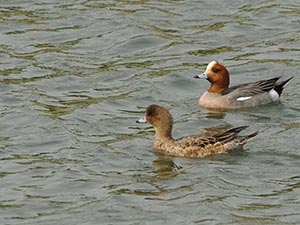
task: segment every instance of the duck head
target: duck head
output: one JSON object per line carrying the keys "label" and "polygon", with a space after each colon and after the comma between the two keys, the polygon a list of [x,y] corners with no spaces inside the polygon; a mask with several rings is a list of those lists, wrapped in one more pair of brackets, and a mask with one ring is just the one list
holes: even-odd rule
{"label": "duck head", "polygon": [[227,71],[226,67],[216,61],[211,61],[207,66],[205,72],[199,75],[194,76],[194,78],[206,79],[211,83],[211,87],[208,90],[208,92],[211,92],[221,94],[229,87],[230,80],[229,76],[229,72]]}
{"label": "duck head", "polygon": [[138,123],[142,123],[146,122],[150,124],[155,128],[156,136],[157,139],[162,139],[166,138],[169,139],[173,137],[171,135],[173,123],[173,118],[169,111],[162,107],[158,105],[153,104],[148,106],[145,113],[145,117],[142,118],[136,121]]}

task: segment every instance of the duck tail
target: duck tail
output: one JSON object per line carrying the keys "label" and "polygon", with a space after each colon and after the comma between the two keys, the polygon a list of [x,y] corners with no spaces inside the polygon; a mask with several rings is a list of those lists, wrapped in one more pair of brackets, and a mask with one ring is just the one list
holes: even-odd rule
{"label": "duck tail", "polygon": [[246,136],[241,137],[239,141],[240,143],[240,145],[244,145],[245,144],[250,140],[256,136],[259,132],[257,131],[255,132],[250,134]]}
{"label": "duck tail", "polygon": [[230,134],[234,136],[232,137],[236,137],[238,133],[239,133],[243,130],[249,127],[247,126],[241,126],[239,127],[234,127],[229,129],[224,132],[224,134]]}
{"label": "duck tail", "polygon": [[278,94],[280,96],[284,88],[288,85],[290,81],[293,77],[293,76],[291,77],[286,80],[276,84],[274,88],[274,89]]}
{"label": "duck tail", "polygon": [[236,127],[228,129],[226,132],[233,132],[237,134],[238,133],[247,128],[249,127],[247,126],[239,126],[241,127]]}

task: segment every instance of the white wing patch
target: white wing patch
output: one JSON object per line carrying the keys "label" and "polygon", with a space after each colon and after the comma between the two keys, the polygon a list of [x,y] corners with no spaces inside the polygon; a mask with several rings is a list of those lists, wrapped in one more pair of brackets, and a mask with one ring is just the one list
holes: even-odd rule
{"label": "white wing patch", "polygon": [[[269,96],[271,97],[272,101],[276,101],[279,100],[279,94],[273,89],[269,91]],[[245,101],[250,99],[254,96],[242,96],[244,97],[240,97],[235,100],[237,101]]]}
{"label": "white wing patch", "polygon": [[245,97],[240,97],[235,100],[239,101],[244,101],[252,98],[254,96],[247,96]]}

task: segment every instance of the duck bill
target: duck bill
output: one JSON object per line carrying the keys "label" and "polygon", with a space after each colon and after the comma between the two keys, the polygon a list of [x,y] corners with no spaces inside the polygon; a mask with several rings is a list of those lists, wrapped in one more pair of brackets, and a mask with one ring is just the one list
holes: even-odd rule
{"label": "duck bill", "polygon": [[201,73],[203,74],[195,75],[194,78],[203,79],[208,79],[208,77],[206,73]]}
{"label": "duck bill", "polygon": [[138,123],[147,123],[146,117],[143,117],[139,119],[135,122]]}

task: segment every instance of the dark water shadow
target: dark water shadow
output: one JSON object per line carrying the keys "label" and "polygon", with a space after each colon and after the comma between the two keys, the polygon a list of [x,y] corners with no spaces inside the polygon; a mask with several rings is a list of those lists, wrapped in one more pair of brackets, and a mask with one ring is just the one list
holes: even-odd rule
{"label": "dark water shadow", "polygon": [[172,178],[176,176],[180,173],[183,172],[183,167],[179,165],[178,165],[174,162],[173,157],[160,154],[161,153],[156,153],[157,157],[157,159],[152,162],[154,169],[155,167],[155,172],[160,180],[163,180]]}
{"label": "dark water shadow", "polygon": [[208,109],[201,110],[204,111],[205,113],[205,118],[210,119],[224,119],[227,114],[228,110],[224,110]]}

